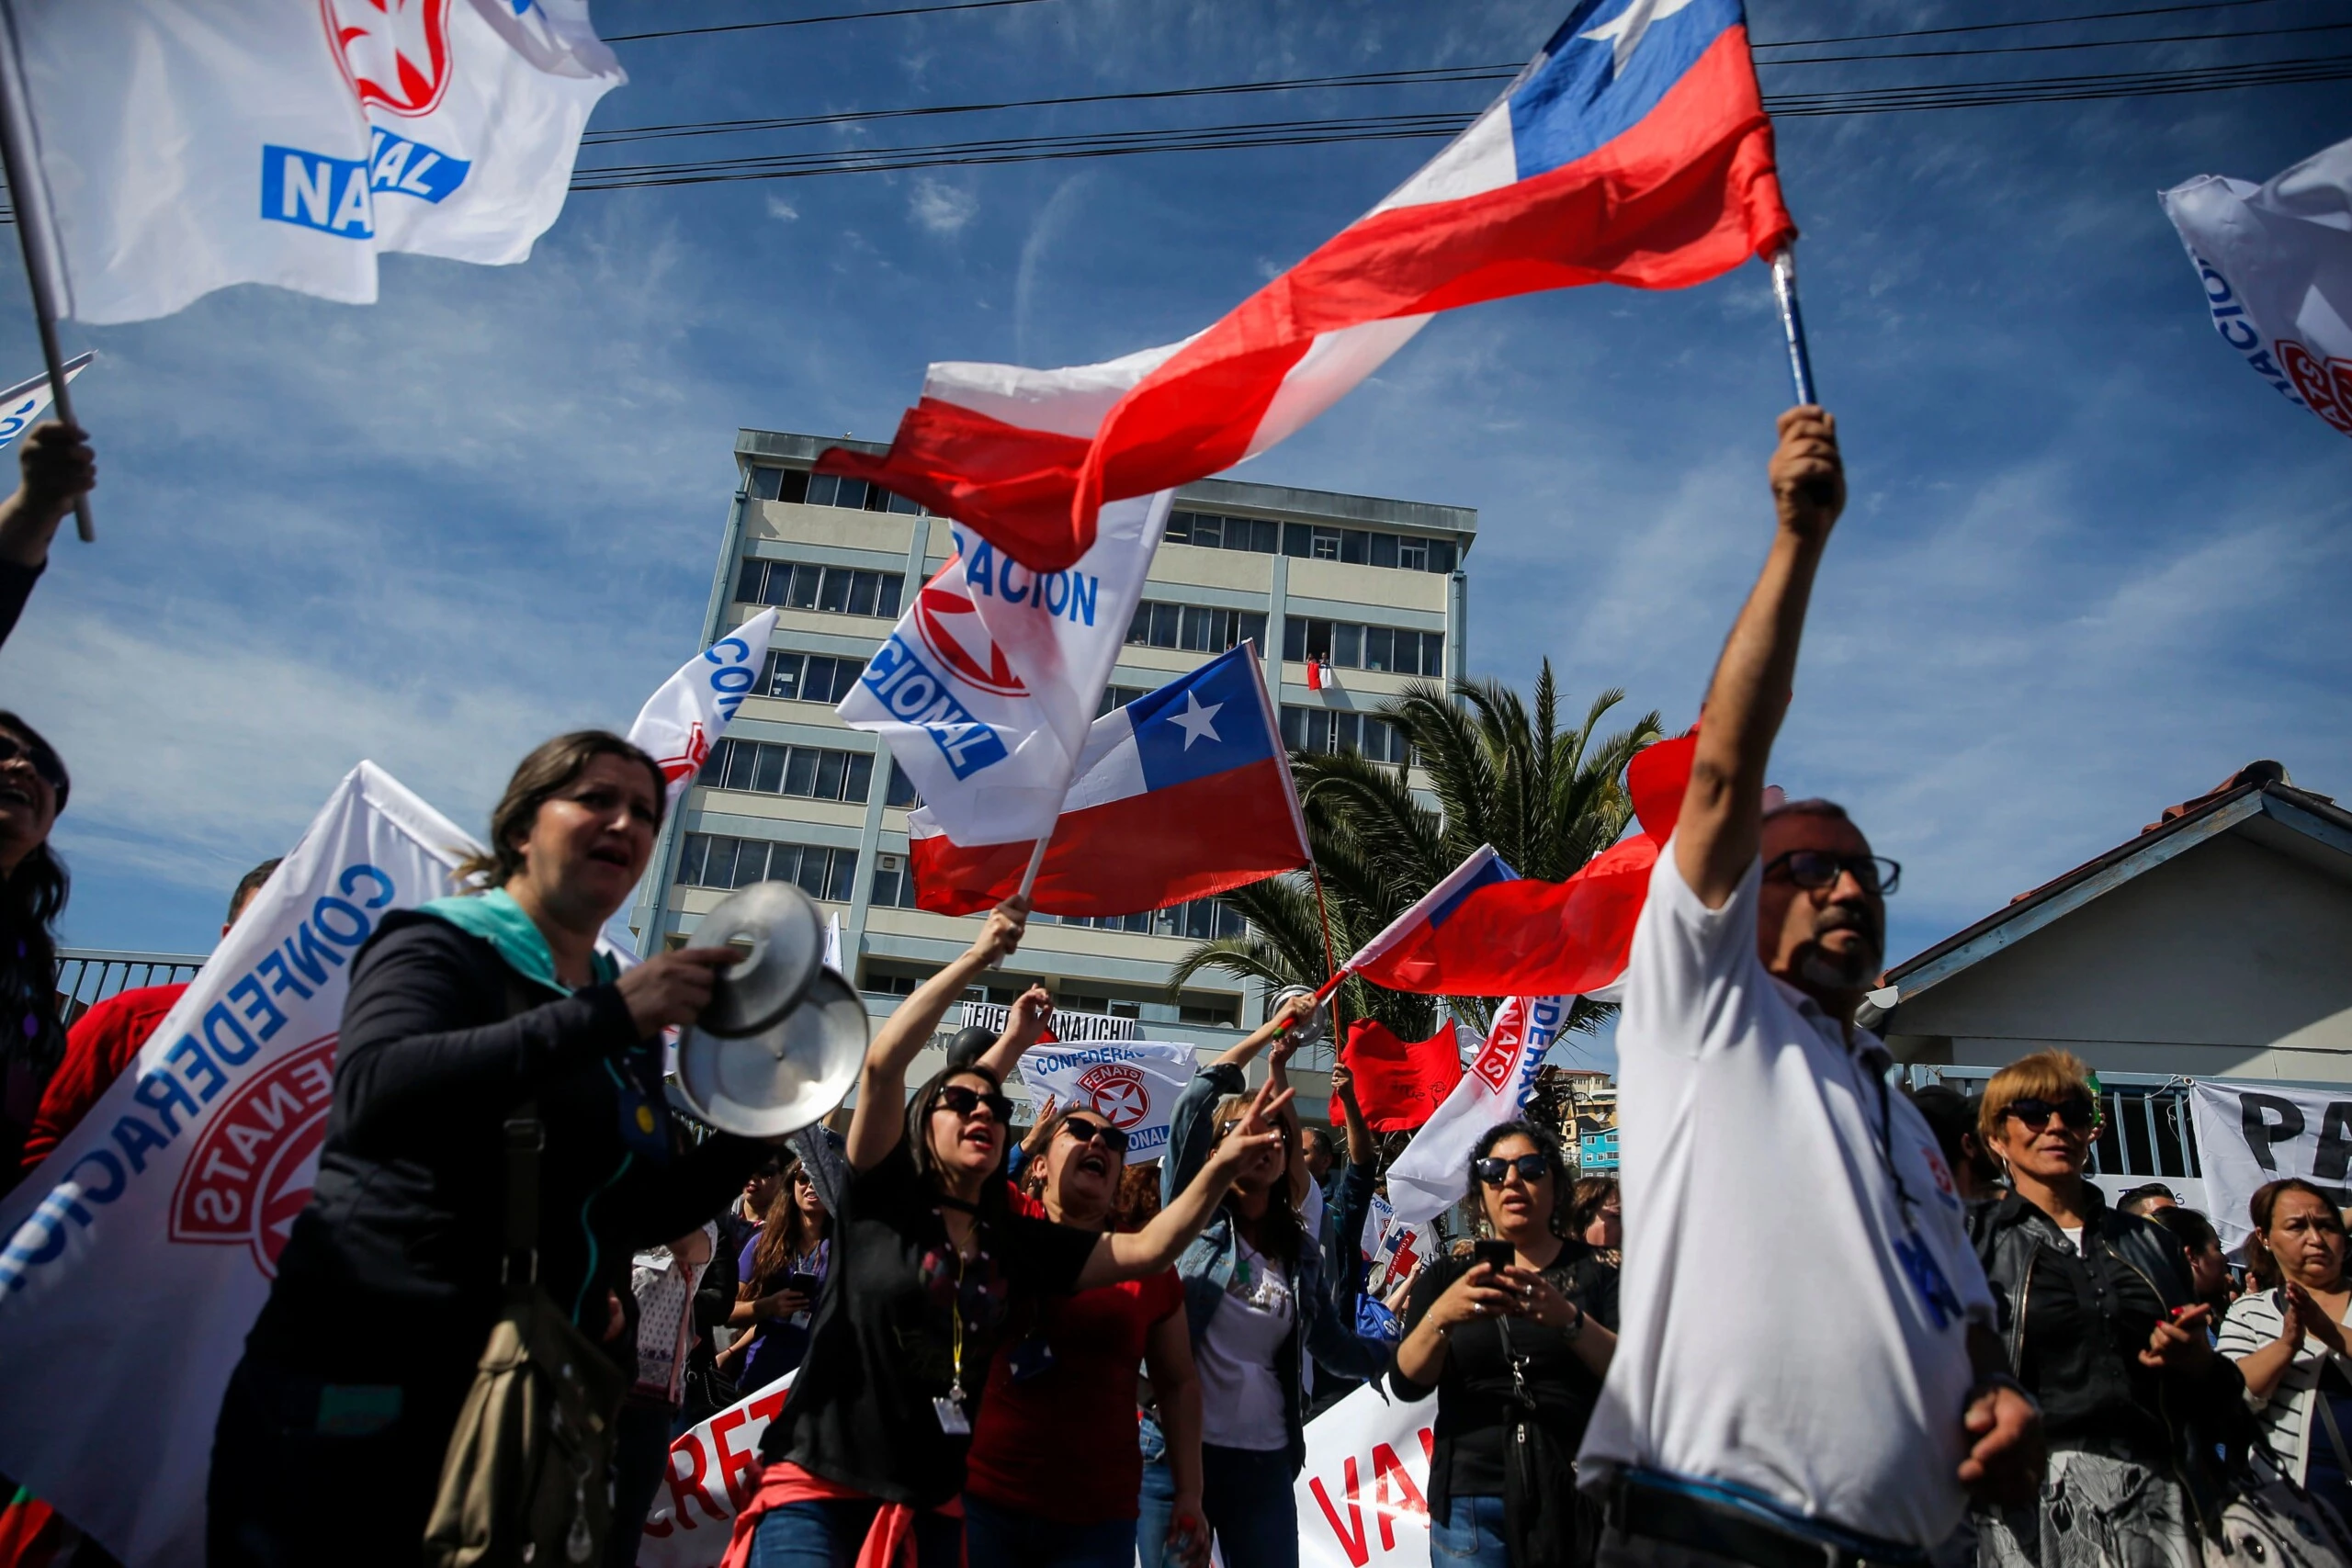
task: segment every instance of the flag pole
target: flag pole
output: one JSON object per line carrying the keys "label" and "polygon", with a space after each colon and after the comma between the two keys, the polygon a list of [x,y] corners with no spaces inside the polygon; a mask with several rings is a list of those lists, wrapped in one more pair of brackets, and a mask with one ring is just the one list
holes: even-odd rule
{"label": "flag pole", "polygon": [[[29,109],[22,91],[12,13],[0,5],[0,47],[6,56],[0,63],[0,172],[6,172],[53,403],[59,420],[69,426],[76,426],[55,326],[57,313],[49,260],[56,252],[45,198],[32,158]],[[74,504],[78,537],[86,543],[96,538],[86,494],[76,497]]]}
{"label": "flag pole", "polygon": [[1049,827],[1046,832],[1036,840],[1017,891],[1017,896],[1025,898],[1030,897],[1040,871],[1052,837],[1053,828]]}
{"label": "flag pole", "polygon": [[1784,243],[1770,257],[1772,283],[1783,326],[1797,405],[1813,405],[1816,400],[1798,291],[1792,243]]}

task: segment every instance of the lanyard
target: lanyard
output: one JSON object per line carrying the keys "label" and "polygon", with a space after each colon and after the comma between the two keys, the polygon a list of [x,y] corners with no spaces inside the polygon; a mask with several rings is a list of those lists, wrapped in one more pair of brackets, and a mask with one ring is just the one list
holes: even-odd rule
{"label": "lanyard", "polygon": [[[1915,1202],[1894,1163],[1892,1154],[1891,1092],[1886,1074],[1876,1074],[1879,1114],[1874,1141],[1875,1151],[1900,1206],[1905,1229],[1916,1231]],[[1858,1105],[1861,1099],[1859,1069],[1856,1065],[1856,1053],[1849,1046],[1846,1056],[1849,1081],[1857,1090]],[[1867,1110],[1863,1113],[1868,1125]]]}

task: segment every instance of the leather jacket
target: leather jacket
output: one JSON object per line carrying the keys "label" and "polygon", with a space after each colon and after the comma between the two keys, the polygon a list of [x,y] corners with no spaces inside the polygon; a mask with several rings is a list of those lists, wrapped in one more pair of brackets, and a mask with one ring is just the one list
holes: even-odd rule
{"label": "leather jacket", "polygon": [[2079,1259],[2054,1220],[2016,1193],[1971,1205],[1967,1226],[1996,1300],[1997,1330],[2013,1371],[2030,1369],[2056,1448],[2078,1446],[2061,1435],[2067,1416],[2080,1416],[2102,1389],[2111,1399],[2120,1375],[2152,1396],[2135,1402],[2160,1427],[2170,1469],[2209,1533],[2219,1524],[2220,1506],[2231,1490],[2215,1445],[2225,1445],[2233,1462],[2252,1435],[2244,1400],[2244,1382],[2234,1362],[2215,1353],[2199,1372],[2151,1372],[2138,1366],[2135,1350],[2094,1332],[2076,1334],[2073,1343],[2028,1342],[2029,1309],[2036,1289],[2065,1288],[2072,1280],[2054,1271],[2080,1267],[2089,1275],[2092,1300],[2109,1323],[2124,1290],[2144,1285],[2168,1312],[2195,1303],[2179,1247],[2161,1225],[2109,1207],[2091,1186]]}

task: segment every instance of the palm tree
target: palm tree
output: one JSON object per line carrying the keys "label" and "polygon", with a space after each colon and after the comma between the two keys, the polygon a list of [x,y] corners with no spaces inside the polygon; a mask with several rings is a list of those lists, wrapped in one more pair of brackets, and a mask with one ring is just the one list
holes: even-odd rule
{"label": "palm tree", "polygon": [[[1524,876],[1561,881],[1619,837],[1632,816],[1622,775],[1633,754],[1662,735],[1656,711],[1605,739],[1597,734],[1601,720],[1624,698],[1621,689],[1600,693],[1578,726],[1558,728],[1558,695],[1548,659],[1536,680],[1532,709],[1500,682],[1415,682],[1374,712],[1402,731],[1428,781],[1432,806],[1408,786],[1404,771],[1353,753],[1291,752],[1329,925],[1329,953],[1314,881],[1298,874],[1258,883],[1222,897],[1250,921],[1244,934],[1200,942],[1171,970],[1171,991],[1206,969],[1271,986],[1318,986],[1330,973],[1329,962],[1360,947],[1485,842]],[[1491,1021],[1492,998],[1438,998],[1391,991],[1351,978],[1340,993],[1344,1014],[1375,1019],[1408,1040],[1434,1033],[1443,1005],[1482,1030]],[[1589,1032],[1611,1007],[1578,998],[1566,1028]]]}

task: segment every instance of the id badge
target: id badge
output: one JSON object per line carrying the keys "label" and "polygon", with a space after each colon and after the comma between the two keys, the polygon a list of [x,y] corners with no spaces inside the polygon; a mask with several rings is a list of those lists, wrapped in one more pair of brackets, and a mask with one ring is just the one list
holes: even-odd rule
{"label": "id badge", "polygon": [[1050,1341],[1041,1332],[1024,1338],[1013,1346],[1007,1354],[1008,1371],[1012,1381],[1018,1382],[1030,1381],[1050,1370],[1056,1362]]}
{"label": "id badge", "polygon": [[934,1398],[932,1402],[942,1431],[949,1435],[968,1436],[972,1428],[959,1399],[952,1396]]}

